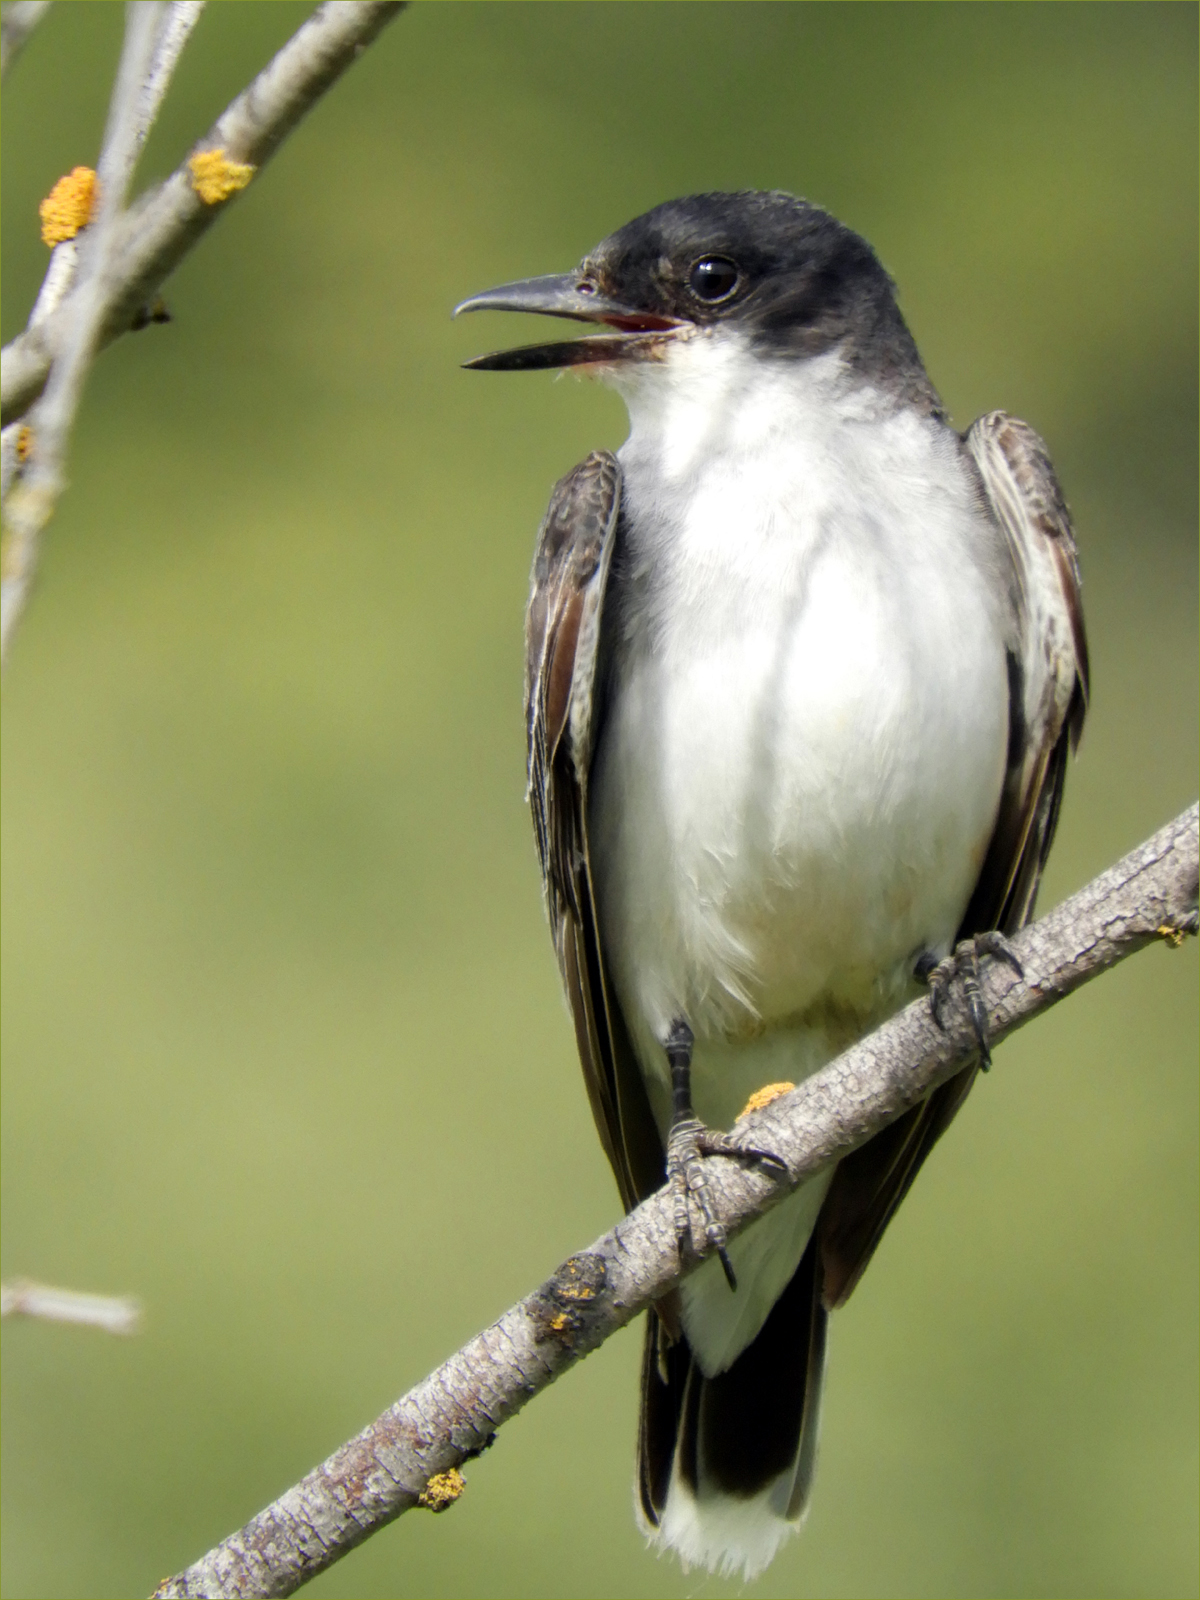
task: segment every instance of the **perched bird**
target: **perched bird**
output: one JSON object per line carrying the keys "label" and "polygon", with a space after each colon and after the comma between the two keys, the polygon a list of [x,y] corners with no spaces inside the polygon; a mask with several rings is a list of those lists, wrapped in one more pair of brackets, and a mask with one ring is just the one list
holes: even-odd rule
{"label": "perched bird", "polygon": [[1066,505],[1041,439],[1026,423],[994,411],[961,435],[952,429],[896,303],[894,285],[867,242],[816,206],[778,191],[698,195],[663,204],[611,234],[570,273],[513,283],[470,299],[457,309],[535,312],[608,328],[469,361],[477,371],[581,367],[615,386],[628,404],[631,434],[616,455],[597,451],[558,482],[538,537],[526,626],[529,793],[551,927],[597,1127],[627,1208],[672,1179],[681,1234],[696,1215],[717,1250],[647,1320],[636,1500],[643,1529],[689,1564],[755,1576],[803,1517],[813,1482],[827,1315],[850,1295],[917,1170],[969,1092],[979,1061],[728,1243],[707,1202],[703,1161],[714,1150],[771,1160],[722,1135],[761,1086],[804,1079],[911,999],[931,974],[938,986],[1029,919],[1087,700],[1087,660],[1075,545]]}

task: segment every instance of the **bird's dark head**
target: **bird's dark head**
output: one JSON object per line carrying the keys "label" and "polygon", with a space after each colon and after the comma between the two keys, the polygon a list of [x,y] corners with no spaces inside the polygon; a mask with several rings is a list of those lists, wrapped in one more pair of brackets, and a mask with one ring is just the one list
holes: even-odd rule
{"label": "bird's dark head", "polygon": [[486,310],[526,311],[575,319],[615,330],[565,342],[530,346],[479,357],[465,365],[477,370],[518,370],[585,365],[605,367],[662,359],[674,343],[702,331],[735,330],[761,354],[800,358],[843,345],[849,363],[893,372],[914,370],[928,387],[917,353],[896,305],[892,283],[868,242],[818,207],[779,191],[702,194],[668,202],[622,226],[588,254],[573,273],[511,283],[467,300],[455,312]]}

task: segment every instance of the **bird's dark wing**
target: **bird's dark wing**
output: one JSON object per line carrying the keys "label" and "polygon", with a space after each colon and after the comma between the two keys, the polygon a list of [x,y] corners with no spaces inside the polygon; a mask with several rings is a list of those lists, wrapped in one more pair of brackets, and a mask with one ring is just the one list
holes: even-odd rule
{"label": "bird's dark wing", "polygon": [[606,976],[597,929],[586,826],[588,774],[601,712],[598,676],[600,625],[607,578],[618,533],[621,484],[620,467],[611,452],[594,452],[556,485],[538,536],[526,622],[526,702],[529,796],[551,931],[574,1021],[578,1048],[594,1117],[625,1206],[630,1209],[665,1181],[663,1150],[616,998]]}
{"label": "bird's dark wing", "polygon": [[[1009,652],[1010,709],[1007,769],[993,835],[958,935],[961,939],[986,930],[1015,931],[1032,918],[1038,886],[1058,820],[1068,754],[1078,742],[1088,703],[1088,661],[1076,547],[1068,510],[1043,441],[1030,426],[999,411],[980,418],[965,435],[965,448],[1008,551],[1016,622],[1015,638]],[[848,1297],[928,1152],[961,1106],[978,1070],[973,1064],[842,1162],[836,1172],[821,1217],[825,1304],[835,1307]]]}
{"label": "bird's dark wing", "polygon": [[976,465],[991,511],[1005,536],[1014,574],[1018,647],[1010,655],[1010,733],[1008,766],[995,832],[963,924],[963,935],[994,927],[1012,933],[1033,916],[1037,890],[1057,824],[1068,753],[1078,745],[1088,704],[1089,672],[1077,553],[1069,512],[1042,439],[1031,427],[1001,411],[981,417],[966,434],[966,448]]}

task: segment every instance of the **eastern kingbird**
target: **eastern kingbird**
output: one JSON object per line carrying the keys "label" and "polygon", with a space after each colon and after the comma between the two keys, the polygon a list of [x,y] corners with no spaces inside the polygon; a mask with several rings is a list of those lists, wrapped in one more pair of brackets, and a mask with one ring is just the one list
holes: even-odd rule
{"label": "eastern kingbird", "polygon": [[538,536],[527,622],[526,697],[529,793],[550,921],[595,1121],[627,1208],[673,1179],[685,1236],[691,1203],[718,1249],[649,1319],[643,1369],[636,1503],[645,1531],[688,1563],[755,1576],[804,1516],[814,1470],[827,1314],[849,1296],[926,1155],[967,1096],[978,1061],[727,1244],[706,1203],[702,1156],[741,1148],[711,1129],[729,1129],[756,1090],[802,1080],[905,1004],[964,941],[1027,922],[1057,820],[1067,758],[1086,714],[1087,660],[1076,552],[1068,511],[1041,438],[1022,421],[994,411],[961,435],[951,427],[896,303],[894,285],[868,244],[821,209],[780,192],[697,195],[661,205],[605,239],[573,272],[513,283],[467,300],[458,311],[515,310],[574,319],[611,330],[481,357],[467,366],[496,371],[581,367],[615,386],[628,404],[631,434],[616,455],[597,451],[558,482]]}

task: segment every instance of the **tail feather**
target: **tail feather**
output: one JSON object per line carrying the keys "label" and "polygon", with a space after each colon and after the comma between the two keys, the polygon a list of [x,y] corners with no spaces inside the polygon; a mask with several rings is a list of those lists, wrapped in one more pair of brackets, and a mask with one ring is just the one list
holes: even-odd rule
{"label": "tail feather", "polygon": [[693,1361],[685,1339],[681,1336],[673,1342],[658,1314],[648,1313],[643,1354],[637,1473],[639,1521],[648,1532],[657,1528],[667,1502],[689,1372]]}
{"label": "tail feather", "polygon": [[752,1342],[725,1372],[712,1379],[703,1376],[684,1338],[669,1346],[656,1318],[650,1318],[644,1358],[637,1494],[643,1527],[654,1541],[676,1550],[684,1563],[752,1577],[769,1563],[781,1542],[803,1521],[815,1467],[827,1315],[821,1300],[817,1252],[810,1242],[793,1277]]}

